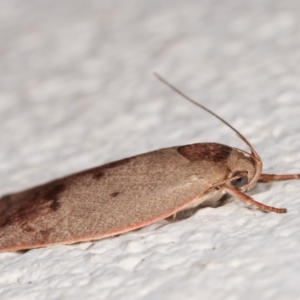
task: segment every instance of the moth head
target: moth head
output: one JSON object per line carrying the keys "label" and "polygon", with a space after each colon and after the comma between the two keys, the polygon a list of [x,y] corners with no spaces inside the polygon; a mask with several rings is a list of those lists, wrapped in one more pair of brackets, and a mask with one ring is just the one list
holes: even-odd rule
{"label": "moth head", "polygon": [[261,172],[261,162],[256,160],[252,155],[239,149],[234,148],[228,160],[227,164],[229,168],[230,172],[228,176],[226,181],[226,185],[240,189],[242,191],[246,191],[256,184],[257,181]]}

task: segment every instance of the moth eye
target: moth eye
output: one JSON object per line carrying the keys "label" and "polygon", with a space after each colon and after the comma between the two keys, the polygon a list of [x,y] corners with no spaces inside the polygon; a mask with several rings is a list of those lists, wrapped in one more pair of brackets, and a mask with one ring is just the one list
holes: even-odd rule
{"label": "moth eye", "polygon": [[239,188],[242,187],[248,183],[248,178],[246,175],[242,177],[234,180],[230,182],[232,183],[231,184],[235,187]]}

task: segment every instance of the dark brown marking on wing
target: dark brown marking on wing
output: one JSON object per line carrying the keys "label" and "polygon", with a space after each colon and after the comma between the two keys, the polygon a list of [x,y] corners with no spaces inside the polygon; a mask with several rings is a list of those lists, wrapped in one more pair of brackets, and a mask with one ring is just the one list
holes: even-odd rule
{"label": "dark brown marking on wing", "polygon": [[196,143],[198,144],[194,144],[178,147],[178,152],[187,159],[191,161],[205,160],[206,161],[212,161],[216,163],[221,163],[227,160],[232,150],[232,148],[225,145],[218,144],[214,143]]}
{"label": "dark brown marking on wing", "polygon": [[0,227],[1,225],[1,219],[3,215],[5,212],[5,211],[9,205],[11,199],[11,195],[5,195],[0,198]]}
{"label": "dark brown marking on wing", "polygon": [[0,200],[0,227],[3,227],[14,224],[18,224],[27,231],[35,231],[35,229],[27,225],[31,222],[40,217],[56,211],[60,208],[59,198],[61,193],[65,190],[66,186],[58,181],[54,181],[50,183],[31,189],[18,193],[7,196],[2,197]]}
{"label": "dark brown marking on wing", "polygon": [[61,184],[57,184],[50,188],[50,190],[45,193],[44,198],[45,200],[52,201],[50,208],[54,210],[55,211],[60,208],[61,204],[59,202],[59,194],[60,194],[66,189],[65,185]]}
{"label": "dark brown marking on wing", "polygon": [[65,190],[65,186],[63,184],[59,184],[57,185],[56,185],[49,190],[45,193],[44,198],[47,200],[57,200],[60,193]]}
{"label": "dark brown marking on wing", "polygon": [[[0,199],[1,210],[2,212],[0,218],[0,227],[4,227],[11,224],[16,223],[21,223],[25,222],[25,218],[33,214],[36,210],[36,209],[40,204],[38,200],[38,193],[33,190],[29,192],[24,192],[24,197],[25,196],[23,201],[18,201],[14,198],[13,194],[8,201],[5,197]],[[23,196],[19,194],[21,197]]]}
{"label": "dark brown marking on wing", "polygon": [[9,201],[11,199],[11,195],[3,195],[5,196],[1,197],[1,201]]}
{"label": "dark brown marking on wing", "polygon": [[23,230],[26,232],[31,233],[31,232],[35,232],[34,228],[33,228],[30,226],[26,226]]}
{"label": "dark brown marking on wing", "polygon": [[117,192],[112,193],[110,195],[111,197],[115,197],[119,195],[121,193]]}
{"label": "dark brown marking on wing", "polygon": [[106,174],[102,171],[100,171],[98,172],[94,174],[93,173],[93,178],[97,180],[98,180],[104,176]]}

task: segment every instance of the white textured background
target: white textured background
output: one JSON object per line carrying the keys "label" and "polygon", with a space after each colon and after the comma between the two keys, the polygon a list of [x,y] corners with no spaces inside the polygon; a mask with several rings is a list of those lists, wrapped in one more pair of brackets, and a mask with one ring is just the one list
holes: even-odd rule
{"label": "white textured background", "polygon": [[[0,194],[4,194],[21,190],[58,177],[124,157],[164,147],[189,143],[213,141],[244,148],[243,144],[227,128],[204,112],[181,99],[151,76],[153,71],[159,72],[181,89],[222,116],[248,137],[264,160],[266,172],[300,172],[300,2],[275,0],[211,1],[112,0],[90,1],[13,0],[0,2]],[[187,220],[171,224],[163,221],[137,231],[97,242],[32,250],[24,253],[0,253],[0,299],[9,299],[217,299],[300,299],[300,182],[293,182],[259,185],[250,192],[255,199],[271,205],[289,208],[285,216],[262,212],[232,199],[224,206],[215,209],[205,208]]]}

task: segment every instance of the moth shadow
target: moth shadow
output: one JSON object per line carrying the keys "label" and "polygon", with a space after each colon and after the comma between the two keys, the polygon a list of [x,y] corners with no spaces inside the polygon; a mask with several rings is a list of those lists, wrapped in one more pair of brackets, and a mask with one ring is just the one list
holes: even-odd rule
{"label": "moth shadow", "polygon": [[261,182],[259,183],[257,183],[255,187],[248,192],[247,193],[248,195],[252,197],[254,195],[256,195],[263,192],[270,190],[272,187],[273,183],[267,182],[268,183]]}
{"label": "moth shadow", "polygon": [[[183,220],[188,218],[192,216],[200,210],[207,207],[217,208],[225,205],[234,201],[238,201],[232,196],[228,194],[225,194],[222,198],[217,201],[212,203],[209,200],[202,203],[196,207],[181,211],[165,219],[170,222],[175,222]],[[258,183],[253,189],[246,193],[250,196],[254,197],[260,193],[270,190],[272,186],[272,183]],[[255,210],[258,208],[253,208],[249,206],[246,207],[251,210]]]}
{"label": "moth shadow", "polygon": [[231,199],[230,202],[231,202],[233,198],[229,195],[225,194],[222,198],[217,201],[212,202],[209,200],[205,201],[197,206],[196,207],[177,212],[177,213],[165,219],[170,222],[175,222],[183,220],[188,218],[192,216],[200,210],[207,207],[216,208],[226,205],[228,203],[229,199]]}

